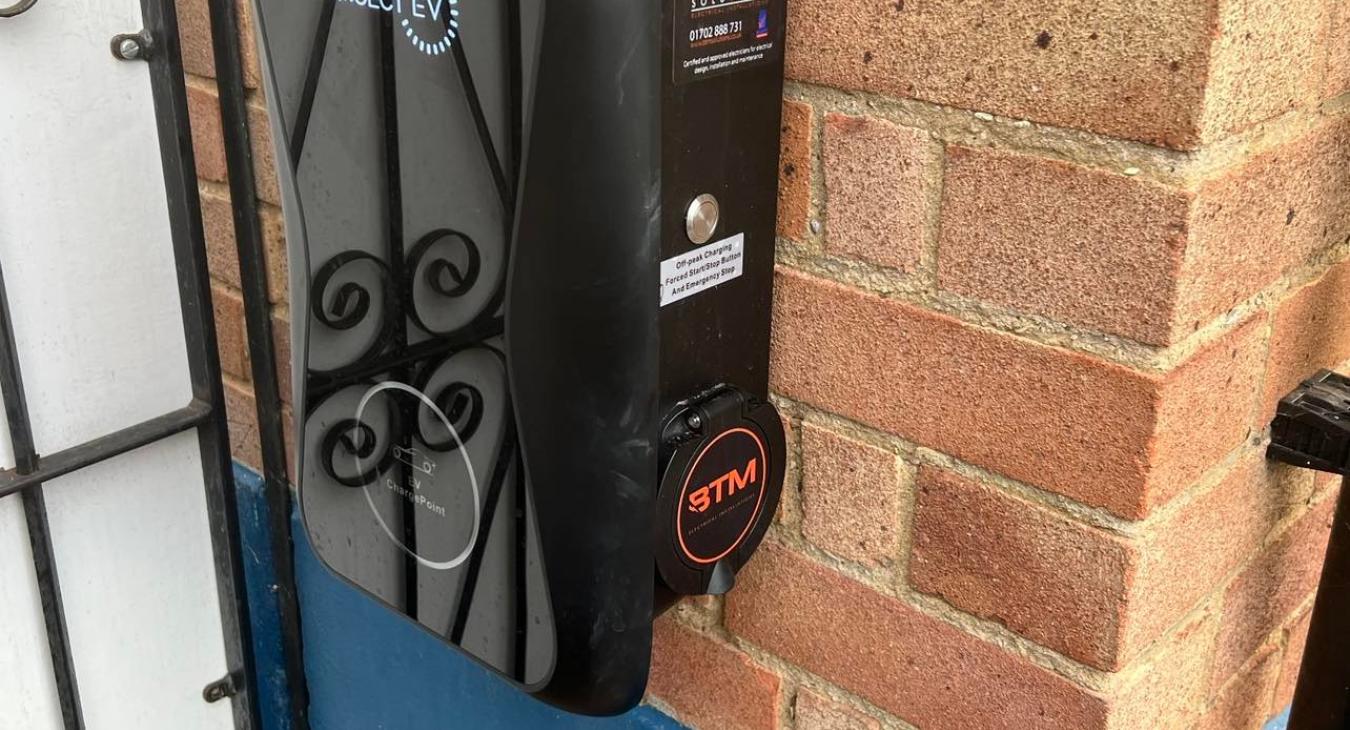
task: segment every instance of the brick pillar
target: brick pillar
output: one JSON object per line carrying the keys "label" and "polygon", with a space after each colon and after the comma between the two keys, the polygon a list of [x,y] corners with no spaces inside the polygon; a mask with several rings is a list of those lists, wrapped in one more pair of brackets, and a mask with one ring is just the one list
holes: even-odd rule
{"label": "brick pillar", "polygon": [[[251,381],[252,363],[248,349],[240,275],[222,131],[207,0],[176,0],[192,130],[212,286],[212,292],[233,457],[261,472],[261,460],[255,399]],[[249,0],[237,0],[243,64],[260,216],[266,250],[281,391],[283,415],[289,438],[290,358],[287,301],[288,272],[286,246],[274,156],[261,81]]]}
{"label": "brick pillar", "polygon": [[1350,12],[1346,0],[1041,1],[790,0],[789,81],[785,109],[773,366],[774,391],[789,423],[794,461],[780,521],[730,597],[685,604],[659,623],[651,699],[693,726],[705,728],[1256,728],[1290,702],[1337,482],[1269,464],[1263,458],[1274,401],[1318,367],[1350,366]]}

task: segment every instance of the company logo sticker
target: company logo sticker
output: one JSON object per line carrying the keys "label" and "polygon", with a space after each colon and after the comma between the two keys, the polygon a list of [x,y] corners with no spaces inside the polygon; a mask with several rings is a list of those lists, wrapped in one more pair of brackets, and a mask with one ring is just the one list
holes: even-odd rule
{"label": "company logo sticker", "polygon": [[675,518],[675,531],[683,556],[697,565],[708,565],[720,561],[736,549],[747,536],[759,518],[766,490],[769,469],[767,450],[762,438],[752,429],[740,427],[724,431],[706,445],[694,460],[683,485]]}
{"label": "company logo sticker", "polygon": [[742,471],[733,469],[712,482],[689,495],[688,509],[693,512],[704,513],[712,506],[721,505],[725,498],[733,496],[748,485],[756,482],[759,462],[759,458],[751,458]]}

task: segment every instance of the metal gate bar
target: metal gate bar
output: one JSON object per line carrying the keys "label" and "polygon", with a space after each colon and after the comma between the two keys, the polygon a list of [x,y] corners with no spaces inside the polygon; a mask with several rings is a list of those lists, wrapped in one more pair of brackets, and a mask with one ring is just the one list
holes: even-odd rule
{"label": "metal gate bar", "polygon": [[141,0],[147,29],[159,47],[149,58],[152,87],[179,282],[180,296],[194,400],[211,404],[212,415],[197,430],[205,477],[212,541],[226,643],[226,655],[233,686],[236,727],[246,730],[262,726],[253,689],[257,686],[236,500],[213,310],[210,301],[209,277],[176,14],[175,0]]}
{"label": "metal gate bar", "polygon": [[88,467],[193,428],[197,431],[204,481],[228,674],[224,681],[213,681],[211,697],[232,696],[235,728],[245,730],[261,727],[252,689],[255,680],[234,493],[216,339],[209,297],[206,257],[174,3],[170,0],[141,0],[143,20],[153,43],[148,59],[153,98],[193,400],[183,408],[45,457],[35,451],[12,329],[12,310],[0,277],[0,381],[17,467],[0,471],[0,497],[20,492],[24,504],[64,725],[69,730],[84,728],[71,652],[41,490],[43,482]]}
{"label": "metal gate bar", "polygon": [[[213,417],[211,405],[195,399],[185,407],[71,448],[63,450],[42,458],[39,466],[31,471],[21,468],[0,472],[0,498],[43,483],[177,434],[203,425]],[[11,392],[7,387],[4,391],[7,402]],[[16,453],[19,448],[17,437],[15,443]],[[0,380],[6,379],[8,374],[0,375]],[[0,282],[1,297],[4,283]],[[11,430],[15,421],[11,418]]]}
{"label": "metal gate bar", "polygon": [[303,641],[294,571],[291,525],[292,502],[287,469],[286,449],[272,326],[267,263],[259,218],[252,149],[250,141],[235,0],[208,0],[221,119],[243,298],[264,480],[286,684],[290,700],[291,730],[308,730],[308,696],[304,666]]}
{"label": "metal gate bar", "polygon": [[84,724],[72,658],[57,570],[54,558],[44,497],[41,486],[41,474],[36,474],[38,462],[15,343],[12,321],[2,270],[0,270],[0,392],[3,396],[5,412],[16,463],[12,473],[36,478],[21,497],[33,558],[44,622],[62,717],[66,728],[83,728]]}

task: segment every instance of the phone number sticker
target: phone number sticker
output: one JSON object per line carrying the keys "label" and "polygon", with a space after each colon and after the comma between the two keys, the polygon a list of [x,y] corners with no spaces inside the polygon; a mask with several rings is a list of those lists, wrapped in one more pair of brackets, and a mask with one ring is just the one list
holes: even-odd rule
{"label": "phone number sticker", "polygon": [[673,51],[673,77],[676,84],[691,83],[702,79],[756,67],[777,61],[783,52],[786,0],[671,0],[675,3]]}

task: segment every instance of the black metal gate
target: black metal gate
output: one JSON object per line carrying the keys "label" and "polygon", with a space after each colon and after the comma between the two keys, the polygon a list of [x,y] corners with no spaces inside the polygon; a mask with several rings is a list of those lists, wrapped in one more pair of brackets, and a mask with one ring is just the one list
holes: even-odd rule
{"label": "black metal gate", "polygon": [[[177,279],[190,374],[192,399],[178,409],[55,453],[39,454],[36,450],[13,328],[12,307],[0,272],[0,387],[16,459],[16,468],[0,471],[0,499],[14,495],[21,499],[30,537],[43,614],[64,725],[69,729],[85,728],[73,656],[80,649],[70,645],[43,490],[45,483],[184,432],[196,430],[205,486],[228,674],[203,688],[203,702],[233,701],[235,725],[242,730],[261,726],[253,696],[254,676],[236,509],[215,330],[209,296],[209,281],[174,3],[170,0],[141,0],[145,33],[113,41],[113,53],[127,61],[149,63]],[[2,11],[16,15],[41,4],[29,0]]]}

